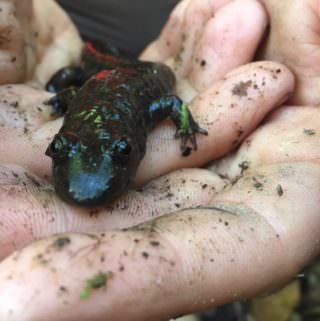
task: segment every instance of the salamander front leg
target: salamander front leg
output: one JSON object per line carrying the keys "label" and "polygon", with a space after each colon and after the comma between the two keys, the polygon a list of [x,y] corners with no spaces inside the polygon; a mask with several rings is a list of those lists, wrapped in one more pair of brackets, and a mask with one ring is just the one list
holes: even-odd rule
{"label": "salamander front leg", "polygon": [[52,106],[52,115],[57,116],[63,116],[66,112],[70,103],[72,100],[76,95],[78,91],[78,88],[74,87],[70,87],[61,91],[44,103],[48,105]]}
{"label": "salamander front leg", "polygon": [[[176,132],[175,137],[181,139],[181,144],[180,146],[183,156],[188,156],[193,148],[193,150],[197,150],[196,133],[207,135],[208,133],[206,129],[201,128],[198,124],[194,119],[189,109],[187,104],[181,100],[178,96],[174,95],[166,95],[155,101],[150,105],[149,110],[149,117],[153,120],[158,119],[159,120],[169,116],[175,124],[177,129]],[[190,140],[192,148],[187,145]]]}

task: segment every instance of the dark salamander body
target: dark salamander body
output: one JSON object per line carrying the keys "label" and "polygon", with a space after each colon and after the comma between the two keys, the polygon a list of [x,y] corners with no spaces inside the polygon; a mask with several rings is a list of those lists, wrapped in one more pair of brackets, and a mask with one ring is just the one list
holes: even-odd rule
{"label": "dark salamander body", "polygon": [[194,149],[196,149],[195,132],[206,134],[205,130],[201,129],[193,119],[186,105],[173,92],[175,85],[175,77],[170,68],[162,64],[136,61],[130,62],[98,53],[88,45],[85,50],[87,66],[67,68],[58,72],[47,85],[48,88],[59,87],[62,81],[61,87],[81,84],[86,78],[91,77],[78,89],[71,87],[61,91],[49,101],[58,113],[65,112],[65,117],[62,127],[49,146],[45,153],[53,159],[53,175],[56,192],[63,200],[85,206],[94,206],[107,204],[115,198],[128,190],[129,185],[135,175],[139,164],[145,153],[147,134],[158,122],[170,116],[177,127],[177,136],[181,137],[181,148],[184,155],[191,151],[186,142],[190,139]]}

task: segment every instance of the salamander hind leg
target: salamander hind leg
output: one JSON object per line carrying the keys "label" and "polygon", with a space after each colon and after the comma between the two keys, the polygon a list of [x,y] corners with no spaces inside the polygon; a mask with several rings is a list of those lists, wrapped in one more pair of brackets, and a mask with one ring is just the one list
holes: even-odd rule
{"label": "salamander hind leg", "polygon": [[[193,117],[188,107],[188,104],[182,101],[178,96],[174,95],[167,95],[162,97],[158,100],[154,102],[149,108],[149,113],[151,113],[151,118],[155,118],[156,114],[160,118],[162,115],[162,118],[169,116],[176,126],[176,132],[175,137],[181,139],[181,143],[180,147],[183,156],[188,156],[191,152],[192,149],[197,151],[196,133],[207,135],[208,133],[206,129],[200,127]],[[190,141],[192,147],[188,146],[188,141]]]}

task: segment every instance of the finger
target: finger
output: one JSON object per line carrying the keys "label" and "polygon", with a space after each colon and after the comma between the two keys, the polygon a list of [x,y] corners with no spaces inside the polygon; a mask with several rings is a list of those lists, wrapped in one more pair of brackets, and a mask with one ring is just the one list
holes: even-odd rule
{"label": "finger", "polygon": [[14,251],[40,238],[63,232],[87,232],[104,231],[108,229],[132,226],[150,219],[176,210],[203,204],[208,204],[216,193],[224,187],[225,183],[222,179],[206,170],[198,169],[191,169],[178,171],[151,182],[142,189],[132,190],[111,204],[107,207],[93,208],[81,208],[63,203],[56,195],[51,184],[20,167],[12,166],[0,166],[0,210],[1,214],[0,223],[0,259]]}
{"label": "finger", "polygon": [[24,85],[5,85],[0,87],[0,116],[1,126],[14,129],[20,134],[27,134],[39,128],[40,126],[53,119],[52,115],[53,111],[52,108],[42,102],[51,98],[51,94],[41,90],[37,90],[31,87]]}
{"label": "finger", "polygon": [[0,1],[1,14],[0,21],[0,65],[0,84],[9,83],[16,83],[26,81],[32,81],[37,83],[43,85],[56,70],[64,66],[72,64],[78,61],[81,53],[82,43],[76,29],[67,16],[53,0],[24,0],[18,1],[14,0],[8,1]]}
{"label": "finger", "polygon": [[184,0],[179,3],[170,16],[168,21],[158,39],[149,46],[146,49],[141,56],[142,59],[157,61],[165,61],[172,56],[176,56],[176,68],[179,73],[184,74],[184,70],[187,66],[186,65],[189,61],[197,38],[201,33],[206,21],[219,9],[231,0]]}
{"label": "finger", "polygon": [[167,22],[164,27],[158,39],[154,41],[141,53],[140,58],[143,60],[158,61],[163,62],[176,53],[179,47],[181,40],[182,28],[186,9],[192,0],[181,0],[173,10],[170,15]]}
{"label": "finger", "polygon": [[[0,267],[0,278],[1,285],[0,317],[8,321],[25,320],[62,320],[128,320],[128,314],[131,321],[148,319],[161,320],[183,314],[266,292],[282,285],[297,273],[302,267],[319,253],[319,234],[320,218],[318,204],[320,200],[320,165],[313,163],[292,163],[264,167],[252,172],[238,181],[233,187],[226,191],[212,204],[212,208],[191,209],[155,220],[125,231],[117,231],[91,235],[61,235],[35,244],[3,261]],[[256,178],[262,179],[263,189],[257,189],[254,182]],[[280,196],[276,188],[281,183],[285,193]],[[88,280],[98,280],[95,287],[88,285]],[[308,195],[307,200],[303,197],[301,202],[301,195]]]}
{"label": "finger", "polygon": [[173,142],[174,129],[168,121],[157,128],[149,135],[146,154],[140,165],[135,182],[140,185],[154,177],[157,177],[173,170],[181,168],[201,166],[212,160],[220,157],[238,146],[241,142],[260,122],[270,110],[279,106],[289,96],[293,89],[294,81],[291,73],[281,65],[269,62],[258,62],[239,68],[232,72],[222,81],[217,83],[196,98],[191,104],[191,108],[195,117],[200,125],[208,130],[208,136],[198,136],[198,150],[187,157],[181,157],[179,141]]}
{"label": "finger", "polygon": [[[193,86],[200,92],[208,88],[212,83],[223,78],[226,73],[235,68],[251,61],[263,34],[267,23],[267,16],[265,11],[261,4],[254,0],[245,0],[232,2],[222,8],[216,13],[215,17],[208,22],[201,36],[198,44],[193,55],[191,72],[189,78]],[[253,19],[247,19],[248,15]]]}
{"label": "finger", "polygon": [[182,27],[183,31],[181,35],[180,45],[174,56],[173,67],[177,75],[182,78],[189,74],[190,69],[190,65],[194,49],[199,38],[202,33],[205,26],[207,22],[214,14],[209,1],[203,0],[205,1],[191,1],[186,9],[184,23]]}
{"label": "finger", "polygon": [[[281,62],[286,64],[295,74],[297,85],[290,103],[297,105],[320,105],[320,96],[318,91],[320,70],[319,65],[320,58],[319,51],[320,30],[319,27],[319,10],[317,1],[301,1],[297,0],[289,1],[278,1],[262,0],[262,1],[269,13],[271,26],[270,32],[264,45],[260,47],[259,58]],[[283,16],[278,12],[287,12]]]}
{"label": "finger", "polygon": [[258,128],[254,133],[245,140],[237,152],[221,161],[214,163],[211,169],[215,172],[233,179],[249,168],[254,168],[261,165],[281,162],[298,161],[318,161],[320,158],[320,111],[318,107],[285,106],[271,114],[263,125]]}
{"label": "finger", "polygon": [[62,124],[61,119],[57,121],[49,123],[34,133],[26,133],[22,134],[21,131],[14,128],[4,127],[0,127],[0,137],[5,140],[0,145],[0,150],[2,163],[18,164],[33,172],[40,177],[47,179],[51,176],[51,159],[45,155],[45,151],[54,136],[58,131]]}
{"label": "finger", "polygon": [[[51,165],[50,159],[44,155],[43,144],[45,140],[49,144],[53,136],[61,126],[61,120],[50,122],[50,127],[43,135],[41,130],[37,130],[34,134],[32,131],[39,123],[43,123],[47,115],[46,105],[38,105],[36,110],[29,109],[28,111],[18,110],[17,100],[13,100],[11,104],[12,104],[11,110],[6,109],[4,114],[2,109],[0,115],[2,123],[0,127],[0,136],[3,140],[0,146],[1,159],[3,163],[19,164],[34,171],[40,176],[44,178],[51,176],[48,171]],[[46,129],[46,124],[40,129]],[[49,134],[49,136],[45,136],[45,134]],[[39,133],[41,137],[39,138]]]}
{"label": "finger", "polygon": [[18,6],[16,1],[10,1],[4,0],[0,2],[1,13],[0,18],[0,62],[1,60],[0,69],[0,84],[21,82],[25,79],[27,72],[27,68],[25,52],[24,28],[31,14],[32,10],[31,2],[27,0],[20,0]]}
{"label": "finger", "polygon": [[34,67],[29,74],[28,80],[44,86],[53,74],[62,67],[73,65],[79,63],[83,45],[81,38],[76,28],[69,17],[59,6],[54,0],[33,0],[34,16],[34,20],[32,21],[33,35],[34,37],[33,42],[37,50],[35,63]]}
{"label": "finger", "polygon": [[0,93],[2,98],[0,102],[0,119],[1,123],[0,130],[0,155],[1,163],[8,163],[19,164],[35,172],[42,177],[48,177],[50,166],[50,159],[44,155],[45,147],[51,140],[53,136],[61,126],[61,120],[48,122],[52,117],[52,108],[42,103],[49,98],[51,94],[23,85],[8,85],[0,87]]}

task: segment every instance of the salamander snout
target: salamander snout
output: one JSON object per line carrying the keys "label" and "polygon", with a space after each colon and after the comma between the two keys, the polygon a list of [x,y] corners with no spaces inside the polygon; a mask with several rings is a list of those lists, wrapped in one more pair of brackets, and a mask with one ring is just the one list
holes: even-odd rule
{"label": "salamander snout", "polygon": [[[65,201],[83,206],[101,206],[109,203],[128,189],[131,169],[129,165],[130,162],[128,157],[131,151],[126,141],[122,139],[118,140],[108,149],[102,151],[101,146],[79,147],[79,143],[76,144],[66,143],[61,135],[57,135],[45,153],[53,159],[53,176],[56,193]],[[67,147],[67,151],[63,147]]]}
{"label": "salamander snout", "polygon": [[[96,171],[81,171],[77,173],[70,175],[68,180],[66,181],[61,180],[56,182],[55,186],[58,194],[62,198],[69,202],[70,202],[85,206],[97,206],[102,205],[107,202],[112,200],[116,196],[112,192],[113,181],[113,177],[111,173],[108,173],[100,169]],[[59,168],[56,166],[56,172],[59,173]]]}

